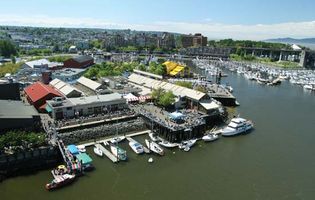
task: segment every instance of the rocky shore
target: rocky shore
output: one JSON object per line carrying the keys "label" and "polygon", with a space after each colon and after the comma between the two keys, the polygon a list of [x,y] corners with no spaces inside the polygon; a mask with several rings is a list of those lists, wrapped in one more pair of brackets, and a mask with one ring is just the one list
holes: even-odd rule
{"label": "rocky shore", "polygon": [[112,135],[115,135],[116,133],[121,134],[125,134],[129,132],[140,131],[146,129],[144,122],[141,118],[137,118],[137,119],[130,120],[125,122],[121,122],[113,124],[105,124],[93,127],[62,133],[59,134],[59,138],[63,140],[65,144],[76,143],[89,140],[95,139]]}

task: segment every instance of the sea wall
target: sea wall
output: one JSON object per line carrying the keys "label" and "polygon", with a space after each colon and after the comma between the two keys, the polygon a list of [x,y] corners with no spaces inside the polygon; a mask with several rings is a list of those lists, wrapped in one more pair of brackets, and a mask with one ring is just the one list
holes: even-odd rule
{"label": "sea wall", "polygon": [[38,171],[37,170],[50,168],[58,164],[62,159],[58,148],[54,147],[40,147],[29,151],[25,151],[12,154],[8,155],[9,154],[0,154],[0,182],[5,178],[10,176],[14,176],[22,174],[27,174]]}
{"label": "sea wall", "polygon": [[65,144],[77,143],[83,141],[92,140],[90,139],[95,139],[112,135],[115,135],[116,133],[121,134],[125,134],[130,132],[139,131],[146,129],[145,125],[142,119],[141,118],[137,118],[137,119],[130,120],[125,122],[121,122],[112,124],[104,124],[92,127],[87,128],[83,128],[66,132],[62,133],[59,133],[59,138],[62,139]]}

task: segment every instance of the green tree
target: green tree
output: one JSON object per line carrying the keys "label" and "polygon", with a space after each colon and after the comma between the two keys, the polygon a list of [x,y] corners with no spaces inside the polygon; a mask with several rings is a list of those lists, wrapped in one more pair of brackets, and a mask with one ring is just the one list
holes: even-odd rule
{"label": "green tree", "polygon": [[15,47],[15,45],[8,40],[0,40],[0,56],[3,56],[8,58],[12,56],[13,54],[13,56],[17,55],[17,51]]}
{"label": "green tree", "polygon": [[191,82],[181,81],[176,81],[175,84],[180,86],[192,89],[193,87]]}
{"label": "green tree", "polygon": [[175,103],[175,96],[172,91],[168,91],[163,94],[162,95],[159,100],[158,103],[160,105],[164,107],[167,107]]}

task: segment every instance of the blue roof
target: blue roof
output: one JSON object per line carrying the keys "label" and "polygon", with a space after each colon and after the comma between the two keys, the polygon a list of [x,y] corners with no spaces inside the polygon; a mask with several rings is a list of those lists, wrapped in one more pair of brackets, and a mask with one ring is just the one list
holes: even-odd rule
{"label": "blue roof", "polygon": [[84,153],[79,153],[81,154],[76,155],[76,158],[84,165],[92,163],[92,159],[91,158],[88,154]]}
{"label": "blue roof", "polygon": [[176,120],[181,119],[185,116],[181,113],[179,112],[174,112],[169,114],[170,118]]}
{"label": "blue roof", "polygon": [[74,145],[68,145],[67,148],[71,154],[78,154],[79,152],[78,148]]}

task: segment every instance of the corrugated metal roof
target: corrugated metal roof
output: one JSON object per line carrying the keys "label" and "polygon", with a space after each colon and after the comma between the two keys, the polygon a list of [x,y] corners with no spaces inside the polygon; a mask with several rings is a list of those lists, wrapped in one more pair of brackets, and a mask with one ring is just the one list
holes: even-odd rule
{"label": "corrugated metal roof", "polygon": [[82,76],[83,77],[81,77],[76,81],[79,83],[85,86],[86,87],[90,88],[91,90],[95,91],[101,87],[101,84],[90,79],[86,78]]}
{"label": "corrugated metal roof", "polygon": [[91,96],[75,98],[68,99],[71,103],[76,105],[89,104],[97,102],[106,102],[118,100],[126,100],[120,94],[116,93],[111,93],[113,94],[99,95]]}
{"label": "corrugated metal roof", "polygon": [[191,99],[198,101],[207,94],[191,89],[180,86],[166,82],[162,81],[156,80],[149,78],[133,73],[128,78],[129,81],[134,83],[138,85],[142,85],[148,88],[156,89],[157,88],[163,88],[163,89],[172,91],[176,96],[180,96],[184,97],[185,96]]}
{"label": "corrugated metal roof", "polygon": [[75,57],[72,59],[79,63],[81,63],[92,60],[94,59],[90,56],[86,55],[83,55]]}
{"label": "corrugated metal roof", "polygon": [[24,90],[28,97],[34,102],[35,102],[41,99],[49,94],[52,94],[56,96],[62,96],[58,91],[51,86],[47,85],[44,85],[44,84],[40,82],[37,82],[25,88]]}
{"label": "corrugated metal roof", "polygon": [[56,78],[57,79],[55,79],[50,82],[50,86],[51,85],[59,91],[65,96],[67,96],[74,91],[75,91],[82,94],[83,93],[69,84],[62,81]]}

